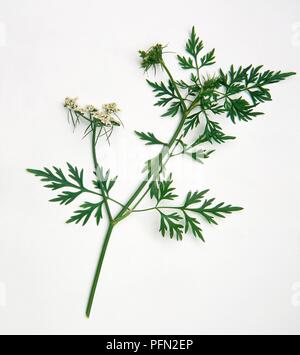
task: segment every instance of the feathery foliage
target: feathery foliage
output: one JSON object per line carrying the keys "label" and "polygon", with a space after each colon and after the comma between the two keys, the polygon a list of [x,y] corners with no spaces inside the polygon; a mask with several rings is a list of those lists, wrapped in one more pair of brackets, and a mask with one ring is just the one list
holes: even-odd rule
{"label": "feathery foliage", "polygon": [[83,226],[85,226],[88,222],[92,216],[95,211],[95,215],[97,226],[100,222],[103,217],[102,209],[103,207],[103,201],[99,202],[101,203],[94,203],[86,202],[82,205],[80,206],[80,210],[75,211],[74,215],[67,221],[68,224],[73,223],[80,224],[78,223],[83,222]]}
{"label": "feathery foliage", "polygon": [[[172,174],[167,180],[156,183],[152,182],[150,193],[151,198],[155,198],[157,202],[155,209],[160,213],[161,220],[160,231],[165,238],[168,232],[172,240],[175,235],[177,240],[183,240],[183,234],[191,232],[196,237],[204,241],[202,231],[200,217],[210,224],[218,225],[217,218],[224,219],[227,215],[244,210],[240,207],[237,207],[223,203],[219,203],[215,204],[215,199],[206,199],[209,190],[190,192],[187,195],[184,203],[182,206],[176,207],[162,206],[161,202],[166,200],[173,201],[179,196],[174,193],[175,189],[173,185]],[[164,210],[174,210],[173,214],[166,214]]]}
{"label": "feathery foliage", "polygon": [[154,134],[149,132],[147,133],[139,132],[135,131],[136,135],[142,140],[148,143],[145,144],[148,145],[161,145],[166,146],[167,144],[163,142],[156,138]]}
{"label": "feathery foliage", "polygon": [[[67,163],[68,169],[68,175],[64,174],[62,170],[56,167],[52,169],[44,168],[44,170],[38,170],[28,169],[27,171],[32,174],[41,179],[41,181],[46,183],[45,187],[54,191],[63,190],[58,196],[50,200],[50,202],[58,203],[61,205],[69,205],[83,194],[90,194],[98,196],[101,199],[99,203],[86,202],[80,206],[80,210],[75,211],[74,215],[67,221],[68,224],[73,223],[79,224],[82,221],[85,226],[95,211],[95,215],[97,226],[103,217],[103,213],[102,211],[104,202],[101,193],[87,189],[84,184],[84,171],[72,166],[71,164]],[[106,193],[108,194],[114,185],[117,179],[109,180],[109,171],[105,175],[100,176]],[[93,183],[96,188],[99,189],[99,181],[94,181]],[[104,169],[100,169],[102,174]]]}
{"label": "feathery foliage", "polygon": [[[177,203],[177,195],[172,174],[166,175],[168,161],[179,156],[185,156],[200,164],[213,155],[216,146],[232,141],[236,138],[224,131],[223,125],[241,122],[247,123],[261,116],[260,104],[272,101],[271,86],[289,78],[296,73],[266,70],[261,66],[230,66],[229,70],[219,69],[212,74],[212,67],[216,62],[216,50],[204,51],[204,43],[193,28],[185,46],[185,53],[177,55],[178,63],[185,77],[178,79],[174,78],[165,61],[164,45],[158,44],[145,51],[140,51],[141,67],[146,71],[159,68],[166,74],[167,79],[159,82],[147,80],[157,100],[155,105],[163,110],[162,117],[179,118],[178,125],[168,142],[162,142],[154,133],[134,132],[148,146],[160,147],[160,152],[153,158],[148,160],[143,172],[147,175],[127,202],[122,203],[110,196],[118,178],[112,178],[110,170],[106,171],[99,165],[96,146],[102,136],[109,142],[114,127],[122,125],[119,115],[120,110],[116,103],[106,104],[100,109],[93,106],[80,107],[77,98],[66,98],[64,106],[67,110],[69,119],[75,129],[80,122],[86,125],[85,137],[92,135],[92,147],[93,169],[96,179],[92,181],[93,190],[88,189],[84,182],[84,172],[68,163],[68,172],[64,173],[60,168],[37,170],[29,169],[28,172],[41,179],[47,188],[60,193],[50,201],[64,205],[70,205],[84,195],[94,196],[95,201],[81,203],[67,222],[86,225],[93,217],[98,225],[102,219],[107,218],[109,227],[105,237],[89,298],[86,315],[90,316],[103,262],[112,233],[117,224],[129,217],[133,213],[157,211],[160,218],[159,230],[162,236],[181,241],[187,233],[204,242],[203,223],[215,225],[228,216],[243,209],[208,197],[209,190],[201,190],[188,193],[182,203]],[[154,207],[137,209],[149,194]],[[113,214],[112,204],[121,208],[117,215]]]}

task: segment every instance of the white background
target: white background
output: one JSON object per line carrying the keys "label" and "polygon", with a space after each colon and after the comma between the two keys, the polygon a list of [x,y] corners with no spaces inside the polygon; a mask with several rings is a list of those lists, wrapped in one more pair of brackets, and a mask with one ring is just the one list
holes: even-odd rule
{"label": "white background", "polygon": [[[298,0],[205,1],[193,0],[186,2],[175,0],[153,1],[45,0],[1,0],[0,7],[0,148],[1,160],[0,195],[0,333],[102,334],[113,333],[228,334],[245,333],[255,334],[300,333],[300,291],[299,160],[300,138],[299,95],[300,83],[299,75],[273,88],[274,101],[263,108],[266,115],[248,124],[233,125],[226,119],[226,131],[238,137],[236,141],[217,147],[218,151],[203,167],[187,160],[172,162],[170,166],[180,193],[184,194],[190,190],[211,188],[211,197],[245,207],[245,211],[230,217],[214,228],[204,225],[206,244],[187,236],[182,244],[162,238],[158,232],[158,216],[151,214],[134,216],[118,226],[110,244],[91,320],[85,320],[84,312],[90,286],[105,229],[103,223],[99,229],[91,222],[86,228],[63,224],[78,204],[67,208],[52,205],[47,202],[53,195],[33,177],[25,173],[25,169],[56,165],[63,167],[67,160],[87,170],[87,178],[93,176],[89,140],[81,140],[82,132],[71,133],[62,104],[64,96],[80,96],[83,103],[101,103],[115,101],[121,106],[125,129],[116,130],[110,147],[98,148],[104,165],[121,176],[114,192],[123,201],[133,192],[139,181],[143,162],[157,151],[145,147],[133,134],[133,130],[154,131],[163,139],[168,140],[177,120],[160,120],[160,110],[153,107],[153,96],[139,67],[137,51],[158,42],[169,45],[170,51],[181,51],[191,28],[194,24],[209,49],[217,48],[218,67],[227,68],[231,65],[265,64],[269,69],[300,72],[300,4]],[[181,72],[176,65],[173,54],[168,54],[166,58],[176,77],[180,78]]]}

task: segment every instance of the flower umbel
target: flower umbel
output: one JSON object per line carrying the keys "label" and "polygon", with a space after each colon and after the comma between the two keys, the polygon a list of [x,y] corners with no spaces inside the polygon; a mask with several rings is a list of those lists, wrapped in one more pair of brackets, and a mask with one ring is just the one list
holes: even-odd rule
{"label": "flower umbel", "polygon": [[105,126],[107,127],[111,127],[115,125],[120,126],[121,123],[120,122],[118,118],[107,112],[102,112],[98,111],[92,114],[92,116],[97,124],[100,122],[100,124]]}
{"label": "flower umbel", "polygon": [[72,110],[76,110],[78,107],[78,103],[76,102],[80,99],[78,98],[72,98],[68,97],[65,99],[64,106],[64,107],[69,109]]}
{"label": "flower umbel", "polygon": [[106,113],[111,114],[117,114],[115,113],[120,112],[120,109],[118,108],[116,103],[111,103],[103,105],[103,109]]}
{"label": "flower umbel", "polygon": [[85,109],[88,113],[91,113],[99,111],[98,110],[95,106],[91,105],[87,105]]}
{"label": "flower umbel", "polygon": [[88,126],[85,132],[84,138],[95,130],[97,130],[97,142],[100,137],[105,136],[109,139],[112,133],[114,126],[120,126],[122,123],[120,119],[117,114],[120,110],[116,103],[110,103],[102,105],[102,109],[98,109],[95,105],[88,105],[84,108],[79,106],[78,102],[79,98],[73,98],[67,97],[64,103],[64,107],[69,110],[69,121],[71,117],[71,119],[75,129],[81,120],[88,122]]}
{"label": "flower umbel", "polygon": [[142,58],[142,62],[141,65],[143,69],[145,69],[146,73],[152,66],[156,71],[156,66],[162,64],[163,60],[163,52],[164,46],[160,44],[157,44],[149,49],[148,51],[139,51],[140,57]]}

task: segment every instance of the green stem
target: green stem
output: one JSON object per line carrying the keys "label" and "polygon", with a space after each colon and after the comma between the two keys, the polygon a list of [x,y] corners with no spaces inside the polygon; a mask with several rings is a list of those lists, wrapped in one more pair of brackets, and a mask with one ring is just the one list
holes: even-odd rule
{"label": "green stem", "polygon": [[199,67],[198,62],[198,56],[196,55],[192,56],[194,57],[195,66],[196,66],[197,75],[199,83],[199,85],[201,85],[200,72],[201,67]]}
{"label": "green stem", "polygon": [[161,63],[161,64],[163,68],[166,72],[170,79],[175,90],[177,94],[179,99],[180,99],[181,104],[184,111],[188,111],[186,110],[188,109],[182,96],[180,92],[172,75],[170,71],[164,62],[163,60]]}
{"label": "green stem", "polygon": [[[108,198],[106,195],[105,190],[102,183],[98,177],[99,185],[101,190],[102,196],[110,222],[108,230],[104,240],[104,243],[102,247],[99,260],[97,266],[89,298],[86,312],[86,316],[89,318],[90,316],[94,300],[101,272],[107,249],[109,244],[113,229],[113,219],[108,202]],[[96,127],[93,127],[92,149],[94,164],[97,173],[98,168],[99,168],[96,151],[96,147],[97,131]]]}
{"label": "green stem", "polygon": [[[180,141],[183,137],[183,135],[182,135],[176,140],[176,144],[173,148],[171,152],[171,154],[169,154],[167,159],[164,164],[163,162],[163,167],[166,166],[166,165],[173,156],[173,154],[177,147]],[[132,211],[136,211],[135,210],[140,204],[149,192],[151,189],[151,184],[149,184],[148,188],[142,196],[134,206],[132,209]],[[155,174],[153,178],[154,181],[159,177],[160,173],[161,172],[159,172]]]}
{"label": "green stem", "polygon": [[144,209],[138,210],[133,210],[133,213],[137,213],[150,212],[158,209],[158,207],[153,207],[151,208]]}
{"label": "green stem", "polygon": [[[182,131],[183,127],[184,127],[185,121],[188,116],[194,109],[200,97],[197,97],[191,105],[189,109],[187,107],[178,89],[175,81],[171,73],[163,61],[162,65],[169,77],[175,89],[177,94],[180,98],[184,111],[182,115],[182,118],[176,130],[167,146],[170,150],[176,141],[177,141],[178,137]],[[130,207],[132,204],[138,197],[147,185],[150,179],[153,175],[153,172],[148,178],[143,181],[134,193],[120,212],[116,217],[115,221],[119,221],[123,219],[124,215],[128,216],[128,211],[130,211]],[[168,153],[165,147],[161,152],[162,160]]]}
{"label": "green stem", "polygon": [[99,260],[96,271],[91,290],[88,302],[86,313],[87,318],[89,318],[91,314],[92,309],[95,296],[100,276],[103,264],[107,250],[113,230],[113,225],[110,224],[109,228],[107,232],[101,252]]}
{"label": "green stem", "polygon": [[[100,193],[98,193],[94,191],[84,188],[83,192],[92,194],[103,198],[103,195]],[[124,205],[120,202],[110,197],[106,197],[109,201],[113,202],[121,207],[124,207]],[[75,185],[73,186],[77,188]]]}
{"label": "green stem", "polygon": [[[96,171],[96,175],[99,168],[98,160],[97,159],[96,147],[97,133],[97,129],[95,125],[93,128],[92,148],[92,149],[94,164]],[[108,201],[105,190],[103,186],[103,183],[99,177],[97,176],[103,199],[105,206],[109,219],[110,223],[111,221],[112,223],[113,219],[108,202]]]}
{"label": "green stem", "polygon": [[[143,191],[148,184],[150,179],[158,172],[151,172],[149,177],[143,181],[114,220],[112,217],[108,203],[108,198],[105,193],[102,182],[100,182],[101,191],[103,196],[106,208],[110,221],[109,229],[106,235],[103,247],[101,252],[94,279],[86,313],[87,317],[90,317],[91,312],[97,287],[107,249],[112,233],[114,226],[119,222],[127,217],[132,213],[131,206]],[[160,154],[161,154],[162,162],[169,153],[173,146],[177,141],[179,136],[182,131],[187,117],[193,111],[197,104],[199,98],[198,96],[188,109],[184,101],[170,72],[163,61],[162,65],[169,77],[181,101],[182,105],[182,117],[179,124],[168,145],[169,150],[164,147]],[[94,126],[93,133],[93,157],[96,170],[98,166],[96,152],[96,129]],[[143,198],[147,195],[145,194]]]}
{"label": "green stem", "polygon": [[188,211],[193,212],[194,210],[188,208],[180,207],[161,206],[156,206],[154,207],[145,209],[137,210],[133,210],[133,213],[137,213],[148,212],[156,210],[158,211],[162,209],[180,210],[184,210]]}
{"label": "green stem", "polygon": [[118,201],[112,198],[108,197],[108,200],[115,203],[116,204],[123,208],[124,208],[124,205]]}

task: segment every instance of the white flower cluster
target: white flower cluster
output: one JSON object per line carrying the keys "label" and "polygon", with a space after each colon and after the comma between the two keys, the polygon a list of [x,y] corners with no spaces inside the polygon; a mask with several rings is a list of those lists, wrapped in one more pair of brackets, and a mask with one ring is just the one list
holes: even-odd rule
{"label": "white flower cluster", "polygon": [[91,118],[92,118],[97,122],[105,126],[111,127],[114,125],[120,125],[121,123],[117,115],[120,110],[116,103],[111,103],[103,105],[101,110],[92,105],[89,105],[84,108],[78,105],[78,98],[71,98],[67,97],[65,100],[64,107],[82,115],[89,114]]}
{"label": "white flower cluster", "polygon": [[71,110],[77,110],[79,107],[77,101],[78,103],[79,98],[73,98],[67,97],[65,100],[64,107],[65,107]]}
{"label": "white flower cluster", "polygon": [[111,104],[107,104],[103,105],[103,109],[106,113],[111,114],[112,114],[116,113],[120,111],[119,108],[118,108],[116,103],[109,103]]}

